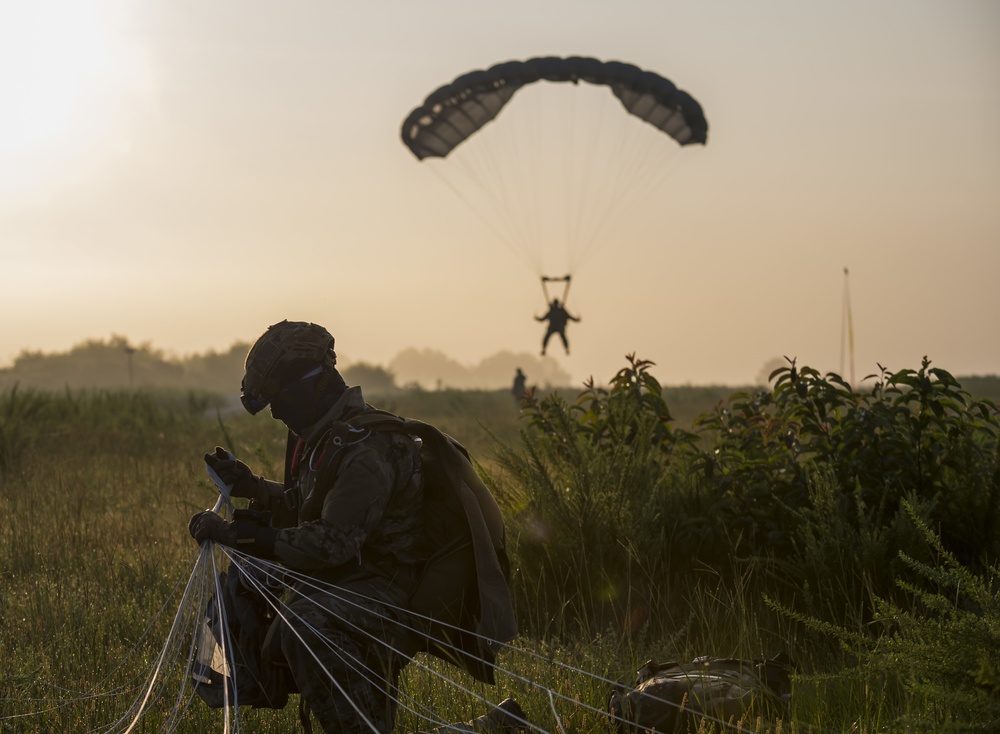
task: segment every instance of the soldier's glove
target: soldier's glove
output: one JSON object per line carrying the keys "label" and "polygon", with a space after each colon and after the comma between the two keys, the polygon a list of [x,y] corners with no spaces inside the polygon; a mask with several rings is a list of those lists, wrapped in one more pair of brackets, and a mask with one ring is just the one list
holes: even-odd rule
{"label": "soldier's glove", "polygon": [[270,513],[245,510],[235,510],[233,522],[227,521],[212,511],[204,511],[196,514],[189,520],[189,531],[193,538],[200,543],[206,540],[211,540],[261,558],[269,559],[274,557],[274,547],[277,530],[269,525]]}
{"label": "soldier's glove", "polygon": [[188,529],[193,538],[200,543],[209,540],[218,542],[225,545],[234,546],[236,539],[236,533],[232,523],[224,519],[214,512],[207,510],[194,515],[190,518]]}
{"label": "soldier's glove", "polygon": [[230,456],[226,449],[216,446],[215,453],[205,453],[204,458],[207,465],[229,486],[232,497],[243,497],[255,500],[262,500],[268,496],[264,479],[254,474],[246,464]]}

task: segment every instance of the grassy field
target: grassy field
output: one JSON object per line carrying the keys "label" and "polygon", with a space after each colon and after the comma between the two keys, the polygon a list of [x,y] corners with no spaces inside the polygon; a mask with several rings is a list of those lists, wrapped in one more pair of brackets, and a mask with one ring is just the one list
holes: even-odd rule
{"label": "grassy field", "polygon": [[[268,417],[222,412],[220,399],[192,393],[87,392],[55,394],[14,391],[0,400],[0,683],[0,732],[104,731],[133,704],[141,685],[137,677],[155,658],[170,627],[172,593],[185,581],[197,549],[186,529],[189,516],[213,504],[217,493],[205,473],[202,454],[219,444],[231,449],[262,474],[279,477],[285,437],[282,427]],[[645,607],[655,624],[566,625],[549,612],[535,579],[519,576],[518,610],[527,631],[500,660],[513,674],[502,676],[496,691],[470,682],[469,687],[493,701],[513,694],[547,731],[557,729],[548,695],[525,681],[535,681],[569,699],[559,701],[560,725],[568,732],[606,732],[604,711],[612,680],[628,680],[648,658],[688,660],[698,655],[759,657],[787,651],[802,663],[789,710],[781,720],[743,722],[744,731],[883,731],[898,727],[909,711],[893,681],[870,676],[847,644],[821,656],[809,652],[814,641],[797,618],[779,615],[758,590],[753,569],[741,564],[728,580],[705,567],[684,572],[702,576],[697,584],[676,580],[684,598]],[[518,450],[527,424],[508,392],[401,393],[377,402],[380,407],[433,423],[465,443],[495,478],[498,491],[516,493],[516,478],[504,474],[503,448]],[[483,712],[483,705],[412,665],[403,684],[408,692],[433,704],[448,720],[464,720]],[[678,423],[687,426],[725,398],[718,390],[673,391]],[[253,732],[289,732],[297,729],[294,704],[282,711],[248,710],[244,724]],[[194,702],[176,728],[181,732],[223,731],[221,714]],[[397,730],[417,729],[418,721],[403,713]],[[140,730],[158,731],[155,714]],[[537,552],[521,542],[514,552]]]}

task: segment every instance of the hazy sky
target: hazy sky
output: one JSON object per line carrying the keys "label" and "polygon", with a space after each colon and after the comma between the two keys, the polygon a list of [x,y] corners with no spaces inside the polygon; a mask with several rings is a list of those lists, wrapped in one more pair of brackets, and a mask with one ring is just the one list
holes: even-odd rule
{"label": "hazy sky", "polygon": [[[430,91],[468,70],[539,55],[581,55],[626,61],[666,76],[701,102],[709,123],[708,145],[679,149],[665,137],[646,136],[649,158],[671,151],[670,175],[640,196],[625,196],[626,214],[602,230],[592,254],[576,269],[568,306],[584,319],[568,329],[573,355],[551,351],[576,380],[610,378],[631,351],[658,364],[654,372],[665,384],[746,383],[772,358],[787,355],[823,371],[840,369],[845,266],[849,268],[857,374],[919,366],[922,355],[958,375],[1000,372],[1000,2],[963,0],[630,2],[421,0],[416,2],[135,0],[0,0],[0,366],[25,349],[61,352],[86,339],[121,335],[180,356],[255,339],[269,323],[285,318],[317,321],[332,329],[342,358],[385,364],[403,347],[436,348],[469,365],[500,350],[537,352],[545,327],[532,319],[544,309],[538,272],[500,237],[463,190],[411,156],[398,137],[401,121]],[[604,90],[611,121],[649,132]],[[500,132],[518,97],[481,134]]]}

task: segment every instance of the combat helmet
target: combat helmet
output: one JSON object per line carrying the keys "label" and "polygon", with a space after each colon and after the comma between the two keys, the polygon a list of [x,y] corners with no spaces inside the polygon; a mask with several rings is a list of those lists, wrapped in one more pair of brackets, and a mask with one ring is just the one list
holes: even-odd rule
{"label": "combat helmet", "polygon": [[245,360],[245,375],[242,382],[241,401],[248,412],[255,414],[264,409],[282,389],[310,373],[336,364],[336,355],[334,349],[334,337],[323,327],[313,323],[284,320],[269,327],[250,349]]}

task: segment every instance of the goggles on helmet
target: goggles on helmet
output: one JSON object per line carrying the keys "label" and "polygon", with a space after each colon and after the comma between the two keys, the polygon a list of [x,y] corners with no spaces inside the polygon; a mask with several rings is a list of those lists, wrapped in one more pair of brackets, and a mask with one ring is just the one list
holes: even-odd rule
{"label": "goggles on helmet", "polygon": [[322,373],[323,367],[319,366],[282,387],[273,397],[266,401],[262,401],[252,396],[241,392],[240,398],[244,408],[252,415],[256,415],[271,403],[275,399],[291,390],[295,385],[305,380],[316,376]]}

